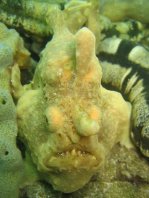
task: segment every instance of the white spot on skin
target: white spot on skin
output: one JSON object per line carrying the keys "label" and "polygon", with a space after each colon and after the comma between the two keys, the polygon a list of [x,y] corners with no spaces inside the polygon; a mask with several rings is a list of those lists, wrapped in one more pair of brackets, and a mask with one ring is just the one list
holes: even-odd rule
{"label": "white spot on skin", "polygon": [[60,68],[57,73],[58,76],[62,76],[63,71],[62,68]]}

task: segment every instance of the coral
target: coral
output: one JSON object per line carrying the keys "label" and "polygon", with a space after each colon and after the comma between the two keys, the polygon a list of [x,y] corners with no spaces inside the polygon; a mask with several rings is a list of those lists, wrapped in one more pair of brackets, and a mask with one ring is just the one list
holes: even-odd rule
{"label": "coral", "polygon": [[19,65],[20,68],[23,68],[30,65],[30,54],[28,50],[26,50],[23,44],[23,40],[19,35],[14,29],[9,29],[2,23],[0,23],[0,74],[1,84],[0,86],[4,89],[10,90],[11,70],[11,68],[15,65]]}
{"label": "coral", "polygon": [[56,191],[52,189],[52,186],[47,184],[48,183],[42,182],[36,182],[31,185],[28,185],[23,189],[21,193],[20,198],[37,198],[35,197],[42,198],[44,197],[47,198],[45,197],[50,198],[61,198],[62,194],[62,192]]}
{"label": "coral", "polygon": [[[38,0],[26,1],[15,1],[6,0],[5,2],[1,2],[0,4],[1,12],[1,21],[2,21],[9,25],[12,25],[18,28],[19,26],[19,28],[23,27],[23,29],[32,34],[43,36],[46,35],[46,36],[53,32],[50,26],[47,21],[51,14],[51,11],[56,8],[59,7],[60,9],[60,5],[58,1],[47,1],[42,1],[42,2]],[[12,8],[14,11],[19,8],[19,12],[16,16],[12,11]],[[10,11],[10,7],[11,5],[11,9]],[[64,7],[64,2],[63,5]]]}
{"label": "coral", "polygon": [[[149,21],[148,17],[149,1],[147,0],[132,0],[130,5],[130,1],[128,0],[122,0],[124,1],[118,0],[101,0],[100,9],[101,9],[101,13],[109,18],[113,21],[119,21],[128,18],[130,18],[138,20],[144,23],[148,23]],[[114,9],[114,13],[113,11]]]}
{"label": "coral", "polygon": [[94,197],[97,198],[115,198],[124,197],[122,198],[138,197],[147,198],[148,196],[149,174],[149,170],[148,161],[146,160],[142,157],[140,157],[135,149],[129,149],[124,146],[118,144],[113,147],[113,148],[106,161],[94,178],[83,188],[76,192],[70,194],[68,197],[73,198],[77,197],[86,198]]}
{"label": "coral", "polygon": [[29,62],[29,52],[24,48],[22,39],[19,35],[15,30],[9,30],[4,24],[0,23],[0,197],[5,198],[17,198],[19,194],[19,188],[21,187],[23,178],[23,162],[20,150],[17,148],[16,141],[18,130],[17,125],[16,112],[16,108],[10,93],[11,68],[14,64],[18,64],[22,67]]}
{"label": "coral", "polygon": [[9,29],[2,23],[0,23],[0,55],[1,67],[6,67],[11,66],[16,63],[20,66],[18,67],[24,67],[29,64],[30,58],[30,54],[24,47],[23,40],[19,35],[17,31],[13,29]]}
{"label": "coral", "polygon": [[[133,0],[131,3],[127,0],[122,1],[118,0],[99,0],[101,1],[93,0],[87,0],[81,1],[83,0],[59,1],[43,1],[37,0],[17,1],[6,0],[0,2],[0,12],[1,10],[0,20],[6,24],[15,28],[22,29],[28,33],[37,35],[42,37],[49,36],[52,32],[51,26],[48,22],[50,15],[51,10],[58,7],[64,12],[66,21],[68,26],[73,33],[77,31],[80,28],[85,25],[91,29],[94,33],[98,41],[100,41],[99,36],[100,32],[100,28],[99,15],[103,15],[108,17],[113,21],[119,21],[124,20],[130,18],[138,20],[144,23],[148,23],[148,0]],[[19,12],[15,13],[19,8]]]}
{"label": "coral", "polygon": [[[119,0],[99,0],[101,1],[93,0],[86,0],[56,1],[45,1],[35,0],[17,1],[6,0],[0,2],[0,12],[1,10],[0,21],[1,21],[10,26],[16,28],[20,31],[30,35],[35,35],[42,38],[53,34],[50,23],[49,22],[49,18],[51,18],[51,14],[55,8],[60,8],[64,13],[67,25],[72,32],[74,33],[78,30],[83,26],[87,27],[95,34],[97,42],[96,47],[97,52],[99,52],[100,38],[101,21],[100,20],[101,14],[108,17],[113,21],[117,21],[124,20],[129,18],[138,20],[144,23],[148,23],[148,0],[133,0],[131,4],[128,0],[121,1]],[[19,12],[15,13],[19,8]]]}
{"label": "coral", "polygon": [[[104,89],[101,85],[102,71],[95,53],[95,38],[93,34],[89,29],[85,28],[80,29],[75,35],[69,32],[65,25],[61,11],[55,12],[53,27],[54,34],[53,38],[42,52],[40,61],[37,66],[33,80],[29,86],[27,91],[24,90],[17,103],[17,115],[19,130],[19,138],[27,145],[32,158],[43,179],[51,183],[55,189],[68,193],[76,190],[80,188],[88,182],[92,176],[100,168],[109,152],[115,143],[120,141],[121,137],[129,131],[130,111],[128,104],[123,100],[122,96],[118,93]],[[14,82],[14,91],[19,81],[18,72],[16,72],[15,78],[11,80]],[[13,66],[14,72],[18,68]]]}
{"label": "coral", "polygon": [[17,198],[19,193],[19,188],[21,184],[23,176],[23,163],[20,151],[19,150],[16,145],[17,127],[16,115],[15,106],[13,102],[12,98],[8,90],[7,90],[0,88],[0,196],[3,198]]}
{"label": "coral", "polygon": [[[35,0],[19,1],[15,1],[8,0],[0,2],[0,12],[1,10],[0,21],[1,21],[10,26],[15,28],[22,29],[28,34],[28,33],[41,37],[48,36],[53,33],[51,26],[49,22],[53,14],[54,10],[58,8],[62,9],[66,20],[66,22],[70,30],[74,33],[83,26],[85,25],[93,31],[95,35],[97,40],[99,41],[100,37],[99,12],[99,5],[98,1],[94,0],[85,1],[77,0],[79,1],[74,0],[70,1],[45,1]],[[19,12],[16,13],[14,12],[19,9]],[[98,50],[98,46],[97,44],[97,48]]]}

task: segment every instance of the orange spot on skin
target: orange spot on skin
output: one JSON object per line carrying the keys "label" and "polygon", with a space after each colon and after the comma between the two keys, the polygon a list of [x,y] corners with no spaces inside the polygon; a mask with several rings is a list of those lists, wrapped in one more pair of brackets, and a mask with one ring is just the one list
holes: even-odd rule
{"label": "orange spot on skin", "polygon": [[87,83],[88,82],[92,81],[94,73],[94,71],[92,69],[90,72],[87,72],[89,73],[85,75],[84,79]]}
{"label": "orange spot on skin", "polygon": [[94,106],[94,107],[91,108],[90,114],[90,118],[94,120],[99,120],[100,118],[100,113],[98,108]]}
{"label": "orange spot on skin", "polygon": [[49,113],[48,114],[50,118],[51,122],[52,125],[55,126],[59,126],[63,124],[63,116],[59,109],[56,107],[52,107],[49,109]]}
{"label": "orange spot on skin", "polygon": [[85,82],[90,82],[95,80],[97,78],[95,78],[97,75],[97,69],[93,63],[92,64],[90,63],[88,72],[85,74],[84,79]]}

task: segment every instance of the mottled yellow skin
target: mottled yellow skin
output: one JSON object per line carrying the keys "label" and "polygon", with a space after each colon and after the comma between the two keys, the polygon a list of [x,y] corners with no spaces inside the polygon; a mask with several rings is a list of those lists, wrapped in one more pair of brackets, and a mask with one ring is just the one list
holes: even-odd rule
{"label": "mottled yellow skin", "polygon": [[71,33],[64,27],[54,27],[54,36],[43,51],[31,85],[31,89],[25,92],[20,98],[17,105],[17,112],[19,131],[19,135],[28,147],[31,154],[32,158],[43,178],[52,184],[55,189],[68,193],[77,190],[87,183],[92,176],[100,167],[114,144],[119,141],[122,134],[128,132],[129,128],[129,109],[127,104],[119,93],[106,90],[101,85],[102,71],[95,53],[95,38],[93,34],[89,29],[85,28],[80,29],[75,35]]}

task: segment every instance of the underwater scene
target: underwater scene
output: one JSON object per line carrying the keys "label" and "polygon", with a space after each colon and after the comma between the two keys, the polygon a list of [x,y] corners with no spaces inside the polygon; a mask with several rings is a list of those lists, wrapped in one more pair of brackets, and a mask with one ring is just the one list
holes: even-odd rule
{"label": "underwater scene", "polygon": [[0,198],[124,198],[149,198],[149,0],[19,0],[0,0],[0,7]]}

